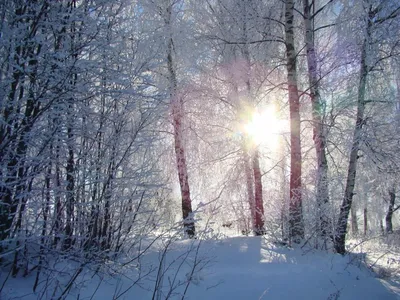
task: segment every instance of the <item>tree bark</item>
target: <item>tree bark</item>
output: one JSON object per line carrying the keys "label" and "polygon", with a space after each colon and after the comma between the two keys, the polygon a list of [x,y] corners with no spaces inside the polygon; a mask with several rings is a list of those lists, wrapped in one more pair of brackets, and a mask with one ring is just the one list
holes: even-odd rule
{"label": "tree bark", "polygon": [[[265,234],[264,223],[264,213],[262,187],[262,179],[260,167],[259,154],[259,146],[254,144],[252,146],[249,154],[251,158],[251,162],[253,171],[254,189],[254,205],[253,209],[251,213],[254,218],[254,226],[253,231],[256,236]],[[248,24],[247,24],[249,17],[247,7],[249,5],[248,1],[242,1],[243,17],[243,36],[244,44],[241,50],[243,57],[245,61],[245,74],[244,74],[247,97],[252,102],[251,80],[250,82],[251,70],[251,64],[249,47],[247,43],[248,41]],[[253,107],[252,103],[248,103]],[[251,200],[249,197],[249,201]]]}
{"label": "tree bark", "polygon": [[256,207],[255,203],[254,186],[254,181],[253,177],[254,175],[252,171],[252,167],[250,164],[250,158],[248,154],[248,150],[246,149],[246,145],[244,145],[243,150],[243,156],[244,170],[246,179],[246,183],[247,197],[250,209],[251,217],[251,221],[252,231],[255,232],[256,224],[256,212],[255,207]]}
{"label": "tree bark", "polygon": [[174,133],[174,138],[176,161],[182,201],[182,210],[184,229],[185,232],[189,238],[193,238],[195,235],[195,228],[191,202],[190,190],[188,176],[188,170],[186,160],[184,143],[183,142],[183,102],[182,98],[178,93],[176,73],[173,56],[173,41],[171,25],[171,21],[173,5],[171,2],[167,8],[166,25],[169,27],[170,35],[168,39],[167,52],[167,62],[171,104],[172,108],[172,112]]}
{"label": "tree bark", "polygon": [[388,211],[385,218],[386,226],[386,234],[393,233],[393,229],[392,218],[394,211],[394,207],[396,196],[394,188],[393,188],[389,190],[389,195],[390,197],[389,202],[389,206]]}
{"label": "tree bark", "polygon": [[[329,199],[328,176],[328,164],[326,154],[326,141],[323,117],[323,103],[320,95],[319,86],[319,80],[317,72],[318,66],[315,47],[314,36],[315,30],[311,13],[309,0],[303,0],[305,32],[305,39],[307,55],[309,84],[310,86],[309,91],[312,108],[313,139],[316,152],[317,164],[316,193],[317,211],[318,223],[317,234],[323,241],[326,247],[326,240],[330,235],[330,228],[331,230],[328,208]],[[311,0],[313,8],[315,8],[315,2]]]}
{"label": "tree bark", "polygon": [[[64,250],[71,248],[73,242],[74,218],[75,194],[75,166],[74,151],[73,142],[74,138],[72,126],[72,123],[68,123],[67,135],[68,139],[67,143],[68,151],[68,156],[66,168],[66,180],[67,184],[66,189],[66,219],[65,234],[65,238],[63,246]],[[71,103],[68,108],[69,121],[67,122],[72,122],[72,112],[73,107]]]}
{"label": "tree bark", "polygon": [[357,236],[359,231],[358,229],[358,225],[357,210],[353,202],[352,207],[350,212],[351,214],[351,231],[353,236]]}
{"label": "tree bark", "polygon": [[363,212],[364,218],[364,236],[366,236],[368,232],[368,211],[367,207],[365,207]]}
{"label": "tree bark", "polygon": [[252,162],[253,163],[254,181],[255,193],[254,191],[255,211],[255,227],[254,229],[255,235],[261,235],[265,234],[264,223],[264,210],[263,206],[262,187],[262,179],[259,162],[259,152],[256,148],[253,153]]}
{"label": "tree bark", "polygon": [[301,159],[300,120],[300,108],[298,88],[297,77],[297,55],[295,50],[294,33],[294,0],[287,0],[285,4],[285,37],[287,65],[287,77],[289,98],[290,120],[290,152],[291,150],[290,191],[289,218],[289,236],[294,243],[299,243],[304,237],[304,228],[302,212],[301,178],[302,174]]}
{"label": "tree bark", "polygon": [[362,129],[365,121],[364,117],[365,105],[365,99],[367,79],[369,71],[367,61],[367,50],[371,33],[372,24],[371,19],[367,19],[366,38],[364,39],[361,51],[360,70],[357,103],[357,115],[356,122],[353,134],[352,147],[350,153],[347,178],[346,183],[344,197],[341,206],[334,239],[334,246],[337,253],[341,254],[345,254],[345,243],[347,228],[348,218],[352,203],[354,193],[357,165],[359,147],[360,147]]}

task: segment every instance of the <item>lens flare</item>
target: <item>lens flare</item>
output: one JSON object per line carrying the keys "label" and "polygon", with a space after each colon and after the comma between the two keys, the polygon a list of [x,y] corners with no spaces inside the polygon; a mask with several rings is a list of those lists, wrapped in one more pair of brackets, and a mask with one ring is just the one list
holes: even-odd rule
{"label": "lens flare", "polygon": [[250,121],[244,126],[244,130],[246,134],[250,137],[252,142],[256,145],[262,145],[274,148],[278,145],[278,137],[280,130],[280,122],[277,116],[276,110],[273,106],[269,106],[264,109],[260,112],[254,112],[252,116]]}

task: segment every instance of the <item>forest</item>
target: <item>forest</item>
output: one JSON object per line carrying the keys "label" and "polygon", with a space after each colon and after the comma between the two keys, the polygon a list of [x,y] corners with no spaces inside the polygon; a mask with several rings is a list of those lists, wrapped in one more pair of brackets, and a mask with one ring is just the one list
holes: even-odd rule
{"label": "forest", "polygon": [[[204,245],[242,241],[249,245],[264,241],[286,251],[314,251],[354,261],[356,248],[367,243],[385,252],[376,259],[393,263],[400,271],[400,184],[400,2],[393,0],[0,0],[0,298],[12,299],[11,286],[26,285],[29,289],[28,299],[80,299],[78,290],[86,281],[85,276],[98,276],[113,278],[131,273],[128,286],[116,288],[109,299],[134,299],[184,299],[212,260],[209,254],[200,254]],[[150,293],[139,297],[132,292],[138,285]],[[339,287],[324,299],[341,299]],[[171,253],[178,256],[171,262],[166,258]],[[372,255],[366,245],[362,255]],[[273,294],[269,299],[285,299]]]}

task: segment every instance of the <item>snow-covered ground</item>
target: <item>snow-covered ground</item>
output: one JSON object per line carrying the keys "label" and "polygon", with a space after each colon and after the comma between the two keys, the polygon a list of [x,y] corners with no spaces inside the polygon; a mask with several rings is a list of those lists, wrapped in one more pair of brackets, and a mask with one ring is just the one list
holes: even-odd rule
{"label": "snow-covered ground", "polygon": [[[291,249],[275,245],[260,237],[236,237],[219,240],[197,241],[178,241],[170,245],[164,261],[162,253],[155,248],[140,259],[141,280],[137,282],[138,270],[121,268],[113,271],[101,272],[94,276],[85,270],[79,277],[79,285],[70,290],[67,299],[182,299],[222,299],[378,299],[400,299],[400,289],[395,280],[387,280],[380,279],[360,263],[358,257],[362,257],[362,253],[343,257],[339,255],[304,249]],[[34,276],[26,278],[9,279],[2,292],[0,299],[37,299],[41,293],[32,294],[32,285]],[[52,290],[47,292],[42,299],[51,299]],[[164,272],[156,272],[160,264]],[[164,287],[161,289],[154,289],[156,285]],[[42,292],[45,283],[41,282]],[[63,283],[62,275],[58,280]],[[190,278],[190,285],[186,284]],[[2,280],[6,274],[2,274]],[[66,272],[65,276],[71,275]]]}

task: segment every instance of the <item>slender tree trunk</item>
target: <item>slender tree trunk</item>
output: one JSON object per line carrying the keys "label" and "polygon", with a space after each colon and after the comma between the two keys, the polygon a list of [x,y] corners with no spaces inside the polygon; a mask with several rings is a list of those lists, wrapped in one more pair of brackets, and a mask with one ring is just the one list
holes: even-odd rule
{"label": "slender tree trunk", "polygon": [[105,114],[104,116],[105,106],[105,101],[102,96],[101,103],[100,120],[97,131],[96,138],[96,145],[97,147],[95,163],[96,168],[95,169],[94,181],[92,184],[91,202],[91,206],[90,219],[88,229],[88,236],[87,240],[85,244],[85,249],[88,250],[92,249],[95,244],[98,237],[97,232],[98,232],[99,206],[100,197],[99,195],[100,185],[101,163],[104,158],[102,149],[103,141],[103,133]]}
{"label": "slender tree trunk", "polygon": [[[48,216],[50,208],[51,198],[51,187],[52,165],[51,158],[46,169],[45,180],[44,195],[43,195],[46,200],[42,208],[43,218],[40,246],[39,255],[39,259],[35,281],[33,287],[33,291],[35,292],[38,286],[41,272],[42,271],[45,249],[46,249],[47,235],[47,226]],[[52,150],[54,146],[50,145],[50,155],[52,155]]]}
{"label": "slender tree trunk", "polygon": [[368,232],[368,210],[366,206],[363,211],[364,221],[364,236],[366,236]]}
{"label": "slender tree trunk", "polygon": [[[73,136],[71,125],[68,125],[68,142],[67,140],[68,148],[68,156],[66,170],[66,180],[67,184],[66,191],[66,220],[65,235],[64,246],[63,244],[64,249],[68,249],[72,246],[73,240],[72,241],[73,232],[75,197],[75,173],[74,150],[72,145],[73,141],[74,135]],[[68,108],[72,110],[72,107]]]}
{"label": "slender tree trunk", "polygon": [[[111,224],[111,213],[110,209],[111,205],[111,200],[113,188],[113,182],[115,174],[116,166],[115,168],[116,150],[115,146],[112,147],[111,156],[108,171],[108,177],[106,185],[105,183],[105,188],[103,192],[105,200],[104,209],[104,219],[102,231],[101,236],[101,246],[102,250],[109,250],[111,246],[110,244]],[[120,132],[116,131],[115,135],[118,136]]]}
{"label": "slender tree trunk", "polygon": [[167,62],[169,77],[170,98],[171,100],[173,122],[174,134],[174,138],[176,161],[182,201],[182,210],[184,229],[185,232],[189,238],[193,238],[195,235],[195,228],[191,200],[188,176],[188,172],[183,139],[183,121],[184,117],[183,112],[183,101],[180,95],[178,95],[178,91],[176,74],[176,70],[173,57],[173,43],[171,23],[173,4],[169,3],[167,10],[166,24],[170,31],[170,35],[168,39],[167,52]]}
{"label": "slender tree trunk", "polygon": [[379,223],[382,236],[384,233],[385,235],[385,230],[383,224],[383,220],[381,219]]}
{"label": "slender tree trunk", "polygon": [[60,166],[60,144],[59,146],[60,141],[61,140],[57,139],[57,143],[55,157],[55,185],[56,187],[54,193],[55,202],[54,211],[54,239],[53,246],[56,247],[58,246],[60,239],[61,230],[62,224],[62,207],[60,194],[61,192],[61,178],[62,176]]}
{"label": "slender tree trunk", "polygon": [[[330,235],[330,222],[328,208],[329,199],[328,178],[328,164],[326,154],[326,141],[323,117],[323,105],[319,89],[319,80],[317,72],[318,66],[315,47],[314,36],[315,30],[311,13],[309,0],[303,0],[305,30],[305,38],[307,54],[308,72],[310,90],[309,88],[312,107],[313,140],[316,152],[317,162],[316,195],[318,223],[317,234],[323,241],[326,247],[326,240]],[[312,0],[312,6],[315,7],[315,2]]]}
{"label": "slender tree trunk", "polygon": [[386,234],[393,233],[393,229],[392,218],[394,211],[394,207],[396,196],[394,188],[393,188],[389,190],[389,197],[390,195],[389,202],[389,206],[388,211],[385,218],[386,226]]}
{"label": "slender tree trunk", "polygon": [[246,179],[246,183],[247,197],[250,209],[251,217],[251,221],[252,231],[255,232],[256,224],[256,217],[254,189],[254,181],[252,171],[252,167],[250,164],[250,158],[248,154],[248,150],[244,146],[243,152],[243,156],[244,170]]}
{"label": "slender tree trunk", "polygon": [[[249,196],[249,201],[253,200],[253,208],[251,212],[254,222],[253,231],[255,235],[261,235],[265,234],[264,223],[264,209],[262,187],[262,179],[260,167],[259,152],[258,145],[253,144],[250,149],[249,154],[253,171],[253,175],[254,185],[251,184],[254,188],[254,193],[252,193],[252,200]],[[241,51],[245,62],[244,78],[245,80],[246,95],[250,102],[252,101],[251,72],[251,62],[248,41],[248,22],[250,17],[247,9],[250,1],[241,1],[243,13],[243,39],[245,43],[242,47]],[[248,103],[252,106],[256,106],[252,103]],[[250,184],[246,187],[250,189]]]}
{"label": "slender tree trunk", "polygon": [[[74,127],[75,109],[74,104],[75,100],[72,95],[69,99],[67,110],[67,144],[68,154],[66,170],[66,179],[67,183],[66,192],[66,223],[65,232],[64,249],[70,249],[74,243],[73,236],[75,228],[75,213],[76,191],[75,186],[76,178],[75,153],[75,142]],[[73,58],[77,59],[75,48],[75,38],[76,32],[75,23],[72,21],[70,29],[70,52]],[[72,89],[77,85],[77,74],[73,72],[70,78],[70,84]],[[67,2],[68,13],[71,14],[76,7],[76,2],[73,0],[71,2]],[[67,19],[71,16],[67,14],[65,18]]]}
{"label": "slender tree trunk", "polygon": [[350,153],[347,178],[346,183],[344,197],[342,202],[334,239],[334,246],[337,253],[343,254],[346,252],[345,247],[345,243],[347,228],[348,218],[352,203],[356,178],[357,163],[359,147],[360,147],[362,128],[364,123],[365,99],[368,71],[367,56],[367,48],[369,44],[369,39],[371,32],[371,28],[372,24],[370,18],[367,25],[366,36],[363,42],[361,51],[360,70],[360,74],[358,90],[357,105],[357,117],[353,135],[352,146]]}
{"label": "slender tree trunk", "polygon": [[351,231],[353,236],[357,236],[359,232],[358,228],[358,224],[357,209],[353,202],[352,207],[350,212],[351,214]]}
{"label": "slender tree trunk", "polygon": [[255,190],[254,196],[255,204],[255,226],[254,230],[256,235],[261,235],[265,234],[264,223],[264,213],[262,193],[262,181],[260,168],[259,161],[259,154],[258,149],[255,149],[253,153],[253,157],[252,159],[254,176]]}
{"label": "slender tree trunk", "polygon": [[281,171],[280,177],[281,177],[280,181],[281,193],[281,208],[280,212],[281,218],[281,232],[282,242],[286,243],[288,240],[288,201],[287,186],[288,184],[286,174],[287,164],[285,155],[285,151],[283,145],[283,138],[281,137],[280,147],[281,151],[281,162],[279,163]]}
{"label": "slender tree trunk", "polygon": [[290,119],[290,143],[291,159],[290,182],[290,194],[289,217],[289,234],[292,241],[298,244],[304,237],[304,228],[302,212],[301,177],[302,176],[301,159],[300,118],[300,107],[298,89],[296,63],[297,65],[297,55],[295,50],[294,33],[294,0],[287,0],[285,3],[285,38],[287,62],[287,76],[289,97]]}

